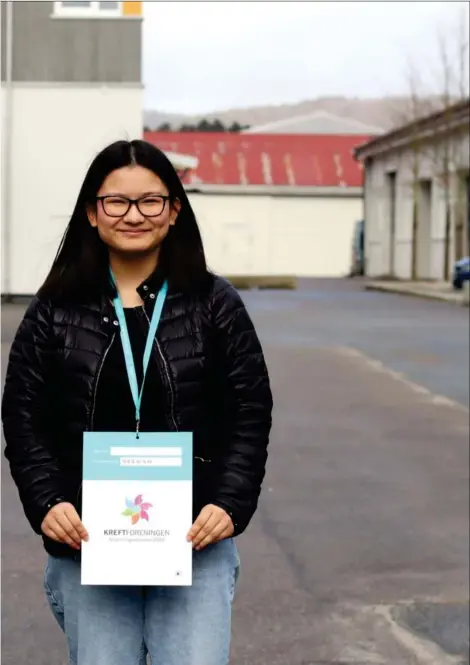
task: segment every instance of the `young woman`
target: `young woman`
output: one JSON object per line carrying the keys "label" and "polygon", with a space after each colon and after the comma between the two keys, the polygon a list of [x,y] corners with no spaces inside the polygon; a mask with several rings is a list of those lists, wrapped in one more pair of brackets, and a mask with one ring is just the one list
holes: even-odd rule
{"label": "young woman", "polygon": [[[49,555],[44,584],[51,609],[67,637],[71,665],[143,665],[148,654],[154,665],[227,665],[229,657],[231,608],[239,564],[234,538],[245,530],[256,509],[265,469],[272,408],[270,384],[260,343],[240,297],[230,284],[207,269],[200,233],[186,193],[171,163],[162,152],[144,141],[115,142],[97,156],[86,175],[72,216],[48,278],[29,306],[11,348],[2,406],[7,458],[29,523],[42,538]],[[127,328],[139,385],[143,380],[142,359],[156,298],[164,282],[169,286],[145,378],[140,415],[140,431],[192,431],[194,448],[194,523],[188,535],[193,545],[193,582],[191,587],[126,587],[82,586],[80,582],[80,547],[89,536],[81,519],[82,446],[84,431],[135,431],[136,418],[119,330]],[[116,303],[122,305],[124,320],[118,318]]]}

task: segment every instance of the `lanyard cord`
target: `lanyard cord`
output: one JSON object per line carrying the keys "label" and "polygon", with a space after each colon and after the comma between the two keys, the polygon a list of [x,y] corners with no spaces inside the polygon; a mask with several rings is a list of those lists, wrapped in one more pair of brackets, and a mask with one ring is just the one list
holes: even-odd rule
{"label": "lanyard cord", "polygon": [[[143,370],[141,387],[139,391],[133,354],[123,304],[118,292],[117,296],[113,301],[117,317],[120,327],[120,333],[129,383],[131,392],[135,407],[136,429],[137,438],[139,438],[140,419],[142,398],[145,380],[153,345],[161,317],[168,290],[168,284],[165,280],[158,294],[150,323],[143,356]],[[111,277],[117,289],[116,279],[111,271]]]}

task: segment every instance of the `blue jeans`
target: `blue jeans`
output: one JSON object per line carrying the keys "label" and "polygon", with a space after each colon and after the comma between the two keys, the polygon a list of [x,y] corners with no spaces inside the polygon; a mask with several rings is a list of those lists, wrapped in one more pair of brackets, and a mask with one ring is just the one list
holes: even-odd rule
{"label": "blue jeans", "polygon": [[193,583],[191,587],[127,587],[81,586],[80,565],[77,561],[49,557],[45,575],[45,590],[52,611],[67,639],[71,665],[145,665],[148,653],[152,665],[227,665],[229,661],[232,604],[239,568],[238,552],[233,539],[227,539],[193,554]]}

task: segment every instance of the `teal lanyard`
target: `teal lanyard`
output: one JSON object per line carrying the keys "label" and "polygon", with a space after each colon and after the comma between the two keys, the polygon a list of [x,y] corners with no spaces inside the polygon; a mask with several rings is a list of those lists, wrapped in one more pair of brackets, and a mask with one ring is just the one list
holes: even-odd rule
{"label": "teal lanyard", "polygon": [[[137,435],[139,433],[140,421],[140,414],[144,384],[152,349],[168,290],[168,284],[165,280],[157,296],[150,324],[143,357],[143,370],[141,387],[139,391],[133,354],[126,320],[123,305],[119,293],[113,301],[117,318],[120,325],[120,332],[128,378],[133,399],[135,406],[136,428]],[[110,274],[117,289],[116,281],[113,274]]]}

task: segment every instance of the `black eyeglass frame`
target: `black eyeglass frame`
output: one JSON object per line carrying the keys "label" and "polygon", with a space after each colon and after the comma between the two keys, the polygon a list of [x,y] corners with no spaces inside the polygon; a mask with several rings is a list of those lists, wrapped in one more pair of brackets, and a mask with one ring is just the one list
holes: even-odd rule
{"label": "black eyeglass frame", "polygon": [[[168,195],[155,194],[154,197],[163,199],[163,206],[160,213],[153,215],[144,214],[139,207],[139,202],[152,197],[148,195],[134,199],[119,195],[111,195],[97,196],[96,200],[101,202],[105,213],[108,217],[119,218],[123,217],[127,215],[132,206],[135,205],[139,213],[144,217],[149,218],[153,218],[161,216],[165,209],[167,202],[171,201],[171,197]],[[104,201],[107,199],[114,199],[121,199],[128,202],[128,207],[126,211],[117,215],[110,215],[106,210]]]}

